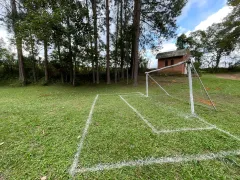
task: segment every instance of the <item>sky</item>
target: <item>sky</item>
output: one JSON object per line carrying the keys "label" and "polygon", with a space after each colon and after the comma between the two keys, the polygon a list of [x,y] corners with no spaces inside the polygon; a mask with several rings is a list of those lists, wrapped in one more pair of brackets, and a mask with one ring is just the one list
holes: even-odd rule
{"label": "sky", "polygon": [[[189,34],[191,32],[197,30],[205,30],[214,23],[217,23],[222,21],[224,17],[225,17],[231,12],[231,8],[226,4],[226,0],[188,0],[187,4],[185,6],[182,11],[181,15],[177,18],[177,23],[178,27],[177,31],[177,35],[181,35],[183,33]],[[157,61],[155,58],[157,53],[160,52],[164,52],[174,50],[176,49],[175,43],[176,41],[176,37],[175,39],[171,39],[162,43],[161,45],[162,49],[158,49],[157,51],[153,51],[150,49],[146,50],[145,54],[144,55],[147,59],[149,62],[148,67],[153,68],[157,67]],[[0,25],[0,38],[4,38],[5,41],[12,36],[7,33],[5,27]],[[0,10],[0,15],[1,13],[1,8]],[[110,28],[113,29],[115,28]]]}
{"label": "sky", "polygon": [[[177,19],[178,30],[177,31],[177,35],[181,35],[183,33],[188,34],[193,31],[198,30],[205,30],[214,23],[218,23],[222,21],[231,11],[231,7],[227,6],[227,4],[226,0],[188,0],[188,2],[183,9],[181,14]],[[157,61],[155,58],[157,53],[160,52],[164,52],[169,51],[176,50],[176,45],[175,47],[176,39],[176,38],[163,42],[161,46],[163,48],[156,51],[153,51],[149,49],[146,51],[145,56],[149,61],[148,67],[152,68],[156,68],[157,66]]]}

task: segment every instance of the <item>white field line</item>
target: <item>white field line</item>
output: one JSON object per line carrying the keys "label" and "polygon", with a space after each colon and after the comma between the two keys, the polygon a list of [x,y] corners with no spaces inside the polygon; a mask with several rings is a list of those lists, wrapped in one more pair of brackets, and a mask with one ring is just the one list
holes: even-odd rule
{"label": "white field line", "polygon": [[79,159],[83,145],[83,143],[87,134],[89,126],[91,122],[93,111],[97,100],[99,96],[100,95],[96,95],[96,96],[92,105],[91,108],[88,118],[86,122],[86,123],[83,133],[81,137],[81,139],[78,145],[77,151],[74,157],[74,160],[70,168],[69,172],[72,177],[75,175],[76,169],[77,168]]}
{"label": "white field line", "polygon": [[143,117],[137,110],[133,107],[120,95],[118,96],[133,110],[147,125],[151,128],[154,133],[158,133],[158,130],[156,129],[155,128],[152,124]]}
{"label": "white field line", "polygon": [[119,95],[122,100],[138,115],[152,130],[153,132],[157,134],[164,133],[172,133],[176,132],[189,131],[198,131],[207,130],[211,130],[215,128],[216,127],[211,125],[210,127],[200,128],[184,128],[169,130],[158,130],[147,120],[132,106],[120,95]]}
{"label": "white field line", "polygon": [[191,131],[196,131],[211,130],[216,128],[214,127],[210,126],[212,127],[198,128],[184,128],[169,130],[160,130],[159,129],[158,134],[163,133],[172,133],[176,132]]}
{"label": "white field line", "polygon": [[[217,126],[208,122],[207,121],[200,117],[196,114],[194,115],[190,115],[191,118],[191,116],[196,118],[200,121],[212,127],[213,127],[218,130],[237,140],[240,141],[240,138],[234,135],[229,132],[217,127]],[[175,110],[175,108],[166,107],[165,105],[165,107],[174,111],[177,112],[177,110]],[[182,116],[185,114],[183,113],[176,113],[180,116]]]}
{"label": "white field line", "polygon": [[211,153],[192,155],[184,155],[169,157],[164,157],[156,158],[150,157],[152,158],[141,159],[133,161],[127,161],[119,162],[112,164],[109,163],[105,164],[99,164],[95,166],[87,168],[83,168],[79,169],[76,170],[77,173],[92,172],[107,170],[118,169],[125,167],[145,166],[148,165],[158,164],[177,163],[181,163],[193,161],[202,161],[211,160],[219,158],[223,158],[227,156],[234,155],[240,155],[240,150],[234,150],[232,151],[223,151],[216,153]]}
{"label": "white field line", "polygon": [[[240,141],[240,138],[234,135],[229,132],[217,127],[217,126],[208,122],[202,118],[200,117],[196,114],[195,115],[191,115],[187,117],[194,117],[198,119],[200,121],[208,125],[214,129],[214,128],[220,131],[221,132],[222,132],[235,139],[239,141]],[[183,116],[185,117],[187,116],[183,113],[181,113],[177,112],[177,111],[176,109],[171,107],[166,107],[165,105],[165,107],[174,111],[174,113],[175,111],[177,115],[181,117]],[[160,103],[163,105],[165,104]]]}
{"label": "white field line", "polygon": [[135,94],[139,94],[139,92],[132,92],[128,93],[116,93],[102,94],[98,94],[101,95],[107,95],[105,96],[110,95],[128,95]]}
{"label": "white field line", "polygon": [[197,115],[194,116],[199,119],[199,120],[208,124],[211,126],[215,126],[215,129],[219,130],[219,131],[224,133],[233,138],[239,141],[240,141],[240,138],[234,135],[229,132],[217,127],[217,126],[210,123],[206,121],[202,118]]}
{"label": "white field line", "polygon": [[148,97],[146,95],[140,92],[138,92],[139,94],[145,97]]}
{"label": "white field line", "polygon": [[142,93],[139,92],[135,94],[126,94],[124,95],[120,94],[118,95],[125,96],[142,96],[146,97],[147,96]]}
{"label": "white field line", "polygon": [[157,102],[161,105],[159,106],[164,106],[164,108],[166,108],[170,110],[176,114],[176,115],[180,117],[187,118],[191,117],[199,119],[196,121],[199,121],[211,126],[212,127],[214,127],[215,129],[216,126],[205,121],[200,119],[199,118],[195,113],[195,115],[189,114],[191,115],[185,114],[187,113],[180,112],[175,108],[167,106],[164,104],[160,102]]}

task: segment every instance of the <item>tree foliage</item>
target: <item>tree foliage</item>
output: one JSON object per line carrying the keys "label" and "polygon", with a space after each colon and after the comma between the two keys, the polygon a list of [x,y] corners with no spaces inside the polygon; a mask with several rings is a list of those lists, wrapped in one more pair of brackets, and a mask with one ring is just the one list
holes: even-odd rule
{"label": "tree foliage", "polygon": [[232,6],[233,10],[221,23],[214,24],[209,27],[205,31],[201,30],[196,31],[191,33],[188,37],[184,34],[178,37],[176,44],[178,49],[183,49],[187,48],[190,49],[192,55],[197,62],[201,63],[203,60],[202,56],[207,55],[208,63],[214,64],[214,68],[217,69],[219,66],[222,57],[230,55],[230,53],[237,49],[239,45],[240,35],[240,0],[228,0],[228,4]]}
{"label": "tree foliage", "polygon": [[[176,20],[187,1],[185,0],[175,0],[171,1],[165,0],[161,1],[153,0],[119,0],[111,1],[87,0],[83,1],[67,0],[18,0],[16,6],[16,11],[6,14],[4,20],[8,25],[15,32],[16,44],[20,53],[18,57],[18,62],[23,62],[22,68],[27,70],[27,77],[29,80],[29,71],[33,75],[34,82],[44,78],[45,83],[55,79],[61,79],[61,83],[69,83],[73,85],[81,81],[83,74],[94,83],[99,83],[101,79],[107,79],[108,84],[114,70],[115,81],[124,80],[126,76],[134,79],[134,84],[137,85],[137,79],[140,62],[139,50],[148,47],[152,47],[156,46],[156,39],[167,39],[175,36],[175,31],[177,27]],[[102,78],[100,74],[105,74],[106,71],[109,78]],[[24,55],[26,59],[20,58],[23,57],[22,51],[28,51]],[[110,29],[116,29],[115,33]],[[152,32],[155,32],[154,36]],[[15,0],[10,1],[15,2]]]}

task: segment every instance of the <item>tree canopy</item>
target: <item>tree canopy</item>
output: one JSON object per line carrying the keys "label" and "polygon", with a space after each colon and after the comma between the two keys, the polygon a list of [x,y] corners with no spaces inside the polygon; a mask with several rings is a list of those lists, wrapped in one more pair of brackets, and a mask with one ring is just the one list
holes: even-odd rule
{"label": "tree canopy", "polygon": [[67,0],[54,0],[50,1],[44,0],[10,0],[10,4],[6,3],[4,6],[7,12],[3,20],[15,35],[15,43],[18,53],[19,79],[25,85],[26,80],[35,82],[39,80],[46,84],[53,80],[59,80],[63,83],[68,83],[75,85],[84,81],[90,81],[97,83],[104,79],[109,85],[114,78],[116,83],[129,77],[134,78],[134,84],[137,85],[140,63],[141,58],[139,54],[139,50],[150,47],[153,48],[156,46],[156,39],[168,39],[176,36],[175,32],[177,28],[176,19],[180,14],[187,0],[160,1],[154,0],[119,0],[111,1],[87,0],[83,1]]}

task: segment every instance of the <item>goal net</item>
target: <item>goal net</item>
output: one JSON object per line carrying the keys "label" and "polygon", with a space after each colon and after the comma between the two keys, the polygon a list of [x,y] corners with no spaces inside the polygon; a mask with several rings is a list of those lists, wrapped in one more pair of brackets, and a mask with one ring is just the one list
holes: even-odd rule
{"label": "goal net", "polygon": [[[209,88],[205,87],[193,63],[189,60],[190,61],[184,61],[173,65],[150,71],[145,73],[146,75],[146,96],[157,102],[166,104],[170,106],[175,106],[178,108],[184,108],[189,111],[190,108],[191,114],[195,114],[195,107],[201,106],[206,108],[212,108],[216,110],[215,104],[210,97],[208,92]],[[177,68],[181,69],[184,68],[186,74],[180,75],[168,75],[175,69]]]}

